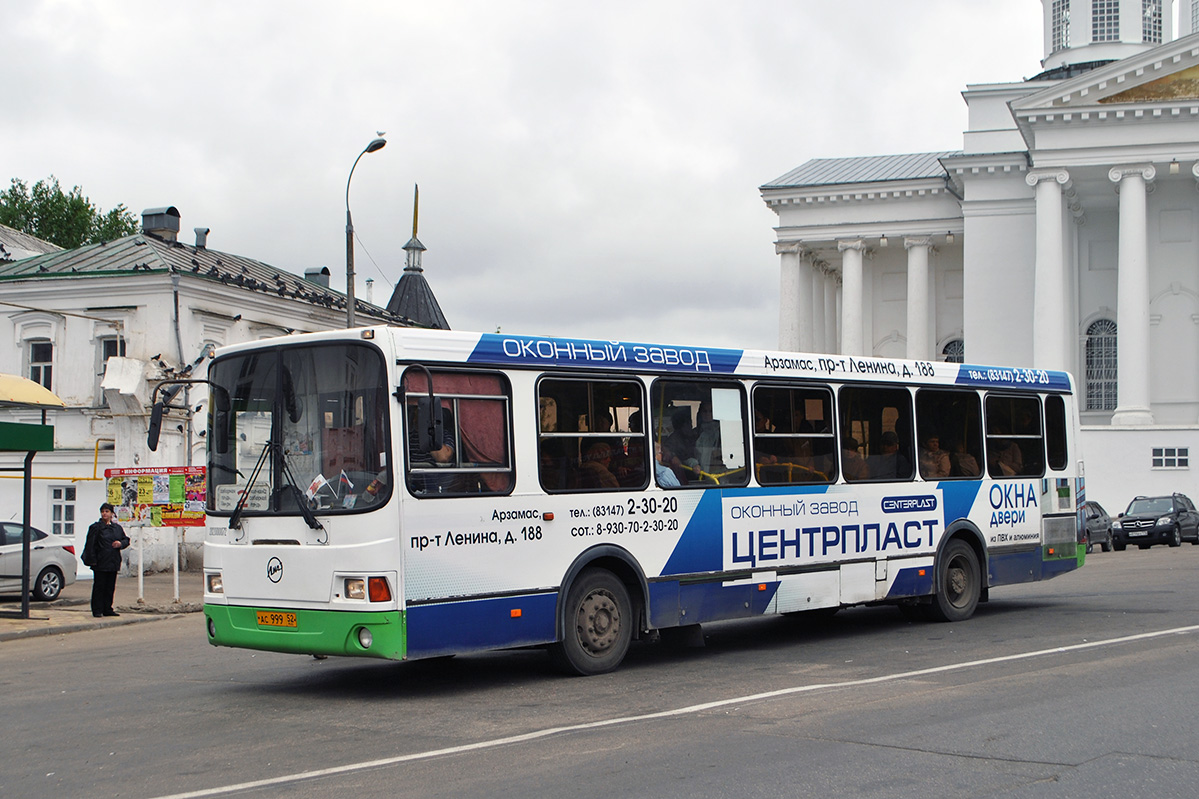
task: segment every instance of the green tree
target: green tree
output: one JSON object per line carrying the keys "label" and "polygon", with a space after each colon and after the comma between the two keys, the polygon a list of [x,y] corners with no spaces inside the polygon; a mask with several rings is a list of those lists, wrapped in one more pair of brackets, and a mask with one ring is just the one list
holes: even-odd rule
{"label": "green tree", "polygon": [[16,178],[12,178],[10,188],[0,194],[0,223],[68,249],[72,249],[88,244],[110,241],[137,232],[139,224],[135,216],[122,204],[106,212],[101,212],[82,192],[80,186],[75,186],[68,193],[64,193],[57,178],[52,175],[44,180],[40,180],[30,189],[26,183]]}

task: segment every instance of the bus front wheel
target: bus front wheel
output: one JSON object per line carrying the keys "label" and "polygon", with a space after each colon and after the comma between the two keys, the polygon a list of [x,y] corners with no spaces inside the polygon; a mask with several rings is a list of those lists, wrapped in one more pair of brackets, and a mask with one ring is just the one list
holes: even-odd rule
{"label": "bus front wheel", "polygon": [[551,652],[557,665],[568,673],[587,676],[607,672],[617,668],[627,653],[631,641],[633,620],[632,607],[627,588],[614,574],[601,568],[585,569],[571,585],[564,606],[564,639],[552,647]]}
{"label": "bus front wheel", "polygon": [[943,553],[938,571],[936,590],[932,603],[927,607],[933,620],[953,622],[966,620],[973,615],[981,595],[981,570],[974,550],[964,541],[958,539],[949,542]]}

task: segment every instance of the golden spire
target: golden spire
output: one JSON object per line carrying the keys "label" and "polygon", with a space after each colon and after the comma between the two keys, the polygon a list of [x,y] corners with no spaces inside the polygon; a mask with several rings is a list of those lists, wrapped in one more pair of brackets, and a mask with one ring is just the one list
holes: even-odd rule
{"label": "golden spire", "polygon": [[414,183],[414,206],[413,219],[412,238],[415,239],[417,238],[419,200],[419,186]]}

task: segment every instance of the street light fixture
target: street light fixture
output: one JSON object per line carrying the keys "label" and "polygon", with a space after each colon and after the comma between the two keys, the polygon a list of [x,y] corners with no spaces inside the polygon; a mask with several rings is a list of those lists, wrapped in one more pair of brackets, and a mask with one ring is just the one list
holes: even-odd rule
{"label": "street light fixture", "polygon": [[354,258],[353,241],[353,225],[349,202],[350,183],[357,164],[363,155],[375,152],[383,148],[387,143],[384,138],[380,137],[372,140],[355,160],[348,176],[346,190],[346,240],[347,304],[347,329],[355,326]]}

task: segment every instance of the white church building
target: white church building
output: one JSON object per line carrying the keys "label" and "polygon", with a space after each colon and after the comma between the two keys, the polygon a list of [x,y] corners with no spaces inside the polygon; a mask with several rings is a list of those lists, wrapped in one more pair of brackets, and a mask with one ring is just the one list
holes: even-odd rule
{"label": "white church building", "polygon": [[783,349],[1069,370],[1077,380],[1088,494],[1115,515],[1135,495],[1178,492],[1199,495],[1189,456],[1199,445],[1199,0],[1109,0],[1044,0],[1044,57],[1040,75],[1014,83],[967,85],[968,124],[961,151],[811,160],[760,188],[763,199],[778,216],[776,247],[781,261],[779,346]]}

